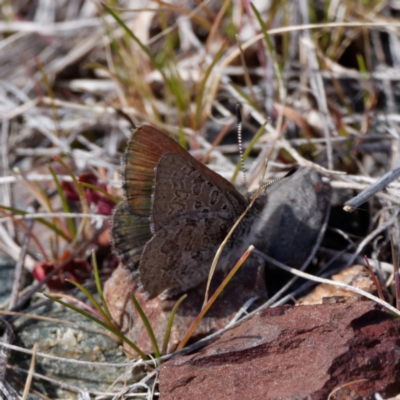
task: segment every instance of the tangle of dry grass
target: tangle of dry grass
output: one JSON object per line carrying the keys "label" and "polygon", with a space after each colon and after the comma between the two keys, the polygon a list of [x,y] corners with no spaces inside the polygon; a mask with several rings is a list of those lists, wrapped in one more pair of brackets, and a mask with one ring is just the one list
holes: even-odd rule
{"label": "tangle of dry grass", "polygon": [[[17,0],[6,2],[0,11],[0,253],[21,267],[15,275],[12,296],[2,304],[2,308],[24,310],[32,296],[44,287],[43,282],[24,289],[21,274],[34,271],[40,261],[46,260],[58,266],[75,259],[87,259],[92,249],[107,248],[100,234],[107,229],[107,216],[100,213],[98,206],[87,199],[84,185],[74,177],[88,172],[110,197],[120,197],[119,158],[131,129],[130,119],[136,124],[150,124],[171,135],[224,177],[230,179],[236,169],[238,148],[222,138],[236,132],[234,112],[237,101],[243,106],[244,149],[248,147],[259,128],[266,126],[245,160],[249,191],[258,187],[267,156],[266,180],[275,180],[294,164],[310,166],[320,171],[330,182],[336,196],[334,207],[339,208],[351,197],[399,165],[400,135],[398,110],[400,59],[399,11],[395,2],[377,1],[299,2],[261,2],[257,4],[260,21],[247,0],[218,2],[207,0],[190,9],[185,2],[142,1],[139,8],[136,1],[100,1],[76,0],[66,2]],[[391,289],[394,275],[390,245],[390,233],[398,234],[399,183],[394,181],[370,200],[367,207],[357,210],[352,223],[361,228],[346,232],[340,227],[328,225],[326,232],[339,235],[346,243],[336,248],[323,247],[317,254],[320,265],[340,262],[344,266],[363,261],[361,255],[368,254],[373,269]],[[157,371],[148,369],[148,374],[136,383],[122,385],[130,372],[122,373],[106,391],[86,389],[35,373],[32,366],[32,393],[39,395],[34,382],[45,380],[87,398],[93,396],[98,399],[138,396],[152,398]],[[5,372],[8,355],[3,353],[0,366],[0,391],[10,398],[19,398]],[[65,187],[75,187],[79,199],[76,209],[70,209]],[[285,297],[273,299],[277,305],[299,294],[286,287]],[[2,339],[3,347],[17,351],[6,334]],[[146,364],[139,362],[130,364],[129,371]],[[37,363],[46,354],[34,351]],[[236,184],[243,186],[243,179],[239,173]],[[9,315],[0,320],[7,326]],[[341,213],[342,220],[353,218]]]}

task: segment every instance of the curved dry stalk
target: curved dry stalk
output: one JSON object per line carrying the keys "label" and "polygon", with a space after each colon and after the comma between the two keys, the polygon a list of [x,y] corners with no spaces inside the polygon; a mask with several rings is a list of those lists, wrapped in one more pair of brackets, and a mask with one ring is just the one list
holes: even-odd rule
{"label": "curved dry stalk", "polygon": [[330,400],[335,393],[342,389],[354,384],[364,382],[369,380],[367,379],[361,379],[353,381],[344,384],[338,387],[331,391],[328,397],[328,400]]}
{"label": "curved dry stalk", "polygon": [[[33,372],[33,374],[32,374],[34,378],[43,380],[52,384],[58,387],[66,389],[76,393],[81,393],[82,391],[82,387],[80,387],[70,384],[64,382],[66,381],[57,380],[38,373],[37,372]],[[113,396],[116,394],[114,393],[110,393],[98,391],[90,389],[86,391],[90,394],[98,396],[99,395]],[[25,369],[17,367],[12,367],[12,371],[13,370],[27,374],[29,373],[29,371]],[[20,400],[20,397],[16,397],[17,400]]]}
{"label": "curved dry stalk", "polygon": [[216,267],[222,253],[227,243],[233,234],[235,230],[240,223],[246,215],[254,203],[258,196],[262,188],[261,184],[253,196],[249,204],[244,211],[236,221],[223,241],[219,247],[216,253],[212,263],[208,277],[205,294],[205,298],[203,304],[203,308],[207,304],[208,300],[208,296],[212,278],[215,272]]}
{"label": "curved dry stalk", "polygon": [[18,317],[23,317],[27,319],[34,319],[32,320],[51,322],[56,324],[60,326],[61,325],[67,325],[79,328],[107,336],[113,339],[114,335],[110,333],[110,332],[106,330],[98,329],[96,327],[75,322],[66,320],[43,316],[44,315],[38,315],[25,312],[4,311],[0,309],[0,315],[4,315],[8,316],[15,317],[14,319],[9,319],[12,321]]}
{"label": "curved dry stalk", "polygon": [[11,310],[17,302],[19,295],[23,277],[24,267],[24,263],[26,255],[28,248],[29,241],[31,236],[30,230],[33,225],[33,221],[29,221],[27,225],[29,230],[25,233],[23,241],[21,248],[20,256],[15,266],[15,271],[14,278],[11,295],[8,307]]}
{"label": "curved dry stalk", "polygon": [[[47,359],[67,363],[75,364],[79,365],[98,366],[122,368],[132,366],[135,362],[133,361],[126,363],[118,363],[100,362],[79,360],[62,357],[56,356],[49,354],[40,352],[36,352],[36,357],[46,358]],[[0,347],[11,350],[30,355],[32,356],[34,353],[34,351],[18,346],[9,344],[4,342],[0,342]],[[142,360],[142,364],[139,365],[145,365],[145,364]],[[136,367],[138,364],[136,362]],[[149,362],[145,363],[148,364]]]}
{"label": "curved dry stalk", "polygon": [[0,218],[0,223],[13,219],[25,220],[24,219],[32,220],[40,218],[88,218],[102,220],[109,220],[110,216],[98,214],[86,213],[76,213],[70,212],[72,213],[60,212],[50,212],[48,213],[35,213],[20,215],[14,215],[11,217],[6,217]]}
{"label": "curved dry stalk", "polygon": [[346,290],[351,291],[359,295],[366,297],[371,300],[379,304],[399,317],[400,317],[400,311],[386,302],[375,296],[358,288],[340,282],[336,282],[332,280],[324,278],[317,277],[313,275],[300,271],[294,268],[289,267],[282,263],[278,261],[259,251],[255,250],[254,253],[268,262],[292,274],[315,282],[322,283],[341,288]]}
{"label": "curved dry stalk", "polygon": [[[388,28],[400,28],[400,23],[386,21],[384,22],[345,22],[323,23],[309,24],[295,25],[284,27],[270,29],[266,32],[270,35],[284,34],[289,32],[324,28],[328,29],[333,28],[342,28],[346,27],[350,28],[355,27],[380,28],[384,31]],[[221,64],[218,72],[221,72],[237,58],[240,57],[240,50],[236,49],[227,56]],[[242,49],[245,50],[249,48],[257,42],[263,39],[264,35],[260,33],[242,44]]]}
{"label": "curved dry stalk", "polygon": [[1,318],[0,320],[0,324],[4,325],[5,327],[5,331],[2,338],[3,338],[5,346],[4,345],[2,349],[1,347],[0,356],[0,382],[4,384],[5,382],[6,368],[9,355],[9,348],[6,346],[10,346],[12,345],[8,344],[14,340],[14,334],[11,326],[5,319]]}
{"label": "curved dry stalk", "polygon": [[36,356],[38,348],[38,343],[35,343],[32,350],[32,357],[29,371],[27,379],[26,379],[22,400],[26,400],[28,397],[29,392],[32,381],[35,366],[36,360]]}
{"label": "curved dry stalk", "polygon": [[359,254],[366,245],[376,236],[380,233],[387,229],[390,226],[395,223],[396,220],[400,211],[398,210],[394,215],[394,216],[384,223],[380,225],[374,230],[371,232],[360,242],[355,251],[348,261],[344,268],[344,269],[347,268],[352,265]]}

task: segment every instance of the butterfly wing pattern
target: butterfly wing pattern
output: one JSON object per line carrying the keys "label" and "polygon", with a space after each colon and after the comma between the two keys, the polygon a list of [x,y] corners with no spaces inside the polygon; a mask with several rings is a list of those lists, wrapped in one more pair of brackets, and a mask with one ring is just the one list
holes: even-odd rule
{"label": "butterfly wing pattern", "polygon": [[[210,266],[218,248],[239,216],[246,209],[246,201],[230,183],[227,191],[228,182],[221,177],[217,180],[203,168],[199,168],[197,160],[174,153],[164,154],[157,167],[156,174],[156,185],[154,189],[153,210],[151,219],[154,236],[145,246],[140,265],[140,275],[142,284],[151,297],[167,289],[177,288],[185,290],[198,284],[207,278]],[[218,265],[224,264],[222,259]]]}
{"label": "butterfly wing pattern", "polygon": [[113,216],[112,233],[114,249],[126,265],[132,269],[137,268],[144,245],[151,239],[152,235],[150,228],[151,200],[154,183],[154,171],[160,159],[167,151],[185,151],[171,139],[154,128],[148,126],[144,126],[137,129],[128,143],[123,162],[123,180],[126,199],[117,206]]}
{"label": "butterfly wing pattern", "polygon": [[115,249],[125,264],[139,264],[140,279],[144,289],[151,299],[167,289],[186,289],[195,286],[207,277],[211,263],[216,251],[236,220],[245,209],[247,204],[243,196],[226,180],[195,159],[172,139],[156,129],[148,126],[142,126],[135,131],[128,145],[124,161],[124,186],[126,198],[117,208],[114,214],[112,233]]}
{"label": "butterfly wing pattern", "polygon": [[[113,217],[112,235],[114,247],[126,266],[139,271],[140,281],[151,299],[164,291],[183,291],[195,286],[206,279],[215,253],[233,225],[249,204],[233,185],[198,161],[172,139],[158,130],[149,126],[142,126],[135,131],[128,144],[124,160],[124,186],[126,199],[118,205]],[[299,267],[307,257],[329,212],[330,187],[324,183],[319,173],[308,168],[300,168],[296,173],[268,187],[265,194],[258,198],[237,228],[228,243],[217,267],[227,266],[251,244],[278,260]]]}

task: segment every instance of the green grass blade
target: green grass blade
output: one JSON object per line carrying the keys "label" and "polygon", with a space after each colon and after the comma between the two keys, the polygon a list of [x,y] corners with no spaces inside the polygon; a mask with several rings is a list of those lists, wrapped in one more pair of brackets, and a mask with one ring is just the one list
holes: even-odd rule
{"label": "green grass blade", "polygon": [[92,254],[92,263],[93,267],[96,286],[99,295],[101,300],[102,306],[102,308],[107,317],[106,319],[111,321],[112,323],[112,318],[106,302],[104,298],[102,287],[99,274],[97,260],[95,251],[93,249]]}
{"label": "green grass blade", "polygon": [[[86,199],[83,187],[80,182],[76,179],[75,175],[69,166],[63,161],[61,157],[52,157],[61,164],[71,177],[76,187],[81,205],[83,214],[89,214],[90,211],[87,199]],[[81,221],[77,230],[79,237],[87,226],[89,219],[85,217]],[[79,239],[76,235],[75,240]]]}
{"label": "green grass blade", "polygon": [[[357,54],[356,57],[357,57],[357,61],[360,73],[362,78],[366,83],[368,86],[369,81],[368,76],[368,72],[366,64],[364,58],[361,54]],[[368,90],[365,90],[363,95],[364,105],[365,109],[369,109],[369,104],[370,96]]]}
{"label": "green grass blade", "polygon": [[[49,170],[52,176],[56,186],[62,205],[63,209],[65,213],[71,213],[67,198],[66,197],[59,180],[54,170],[51,166],[49,166]],[[76,234],[76,231],[74,222],[72,218],[66,218],[66,219],[71,237],[74,238]]]}
{"label": "green grass blade", "polygon": [[110,320],[104,311],[101,306],[90,292],[83,286],[77,282],[69,279],[66,279],[66,281],[72,284],[78,288],[81,292],[85,294],[85,295],[103,318],[110,326],[113,325],[112,321]]}
{"label": "green grass blade", "polygon": [[162,349],[162,355],[165,355],[167,351],[169,339],[174,319],[177,311],[181,303],[187,298],[187,294],[184,294],[184,295],[180,297],[174,306],[171,312],[165,334]]}
{"label": "green grass blade", "polygon": [[201,83],[200,89],[196,101],[196,113],[195,118],[196,124],[196,128],[200,128],[201,124],[201,118],[203,110],[203,103],[204,95],[206,87],[206,84],[216,64],[223,54],[227,44],[223,43],[220,49],[214,58],[212,62],[208,67]]}
{"label": "green grass blade", "polygon": [[147,317],[143,311],[141,307],[134,294],[135,293],[131,293],[131,298],[138,313],[143,322],[144,325],[149,335],[150,339],[151,340],[154,352],[156,358],[160,358],[160,353],[158,345],[152,328]]}
{"label": "green grass blade", "polygon": [[174,94],[177,105],[178,113],[182,114],[190,108],[187,106],[188,100],[187,95],[184,99],[182,96],[185,91],[185,86],[180,82],[173,78],[174,74],[172,73],[170,78],[165,72],[164,69],[164,63],[171,63],[171,57],[165,58],[164,56],[159,62],[157,58],[158,57],[154,57],[147,46],[145,46],[133,32],[129,29],[125,23],[116,12],[106,5],[102,3],[102,5],[106,12],[110,14],[117,22],[127,35],[137,43],[141,49],[147,56],[153,65],[155,69],[159,71],[163,78],[164,82],[171,92]]}
{"label": "green grass blade", "polygon": [[[34,218],[36,221],[42,224],[52,230],[55,234],[60,236],[61,237],[69,243],[73,240],[55,225],[46,220],[42,218]],[[15,214],[20,215],[33,214],[26,212],[27,211],[17,209],[13,207],[3,206],[5,205],[0,205],[0,208],[4,210],[9,211]]]}
{"label": "green grass blade", "polygon": [[253,99],[249,96],[241,89],[239,87],[232,83],[230,83],[231,88],[243,99],[243,103],[249,104],[252,107],[257,110],[258,109],[258,105],[254,103]]}
{"label": "green grass blade", "polygon": [[52,203],[47,192],[45,188],[41,186],[38,182],[32,181],[34,182],[29,182],[29,185],[31,190],[36,198],[36,199],[43,208],[49,212],[53,212],[54,211],[52,205]]}
{"label": "green grass blade", "polygon": [[56,156],[54,159],[55,160],[62,165],[67,172],[71,177],[75,185],[78,192],[78,196],[83,199],[86,200],[85,198],[83,189],[80,182],[77,180],[75,175],[69,166],[63,161],[61,157]]}
{"label": "green grass blade", "polygon": [[[277,78],[278,78],[279,86],[283,91],[283,69],[282,65],[278,61],[277,55],[272,42],[267,30],[267,28],[259,12],[252,2],[251,4],[252,8],[260,25],[269,52],[271,57]],[[281,93],[281,101],[283,99]]]}
{"label": "green grass blade", "polygon": [[116,336],[126,343],[137,353],[141,356],[143,360],[148,360],[148,356],[142,351],[132,342],[120,332],[112,326],[111,326],[90,314],[90,313],[56,298],[45,294],[44,296],[84,316],[90,319],[99,325],[103,327],[111,332]]}
{"label": "green grass blade", "polygon": [[95,185],[90,184],[85,182],[80,182],[81,185],[85,187],[89,188],[93,190],[101,193],[116,204],[120,202],[119,201],[118,198],[117,198],[102,188]]}
{"label": "green grass blade", "polygon": [[106,5],[102,4],[103,7],[116,21],[129,37],[135,41],[146,55],[147,55],[153,64],[155,68],[159,70],[163,77],[166,82],[169,81],[165,75],[163,69],[162,71],[162,66],[151,53],[150,51],[139,39],[127,26],[117,13]]}

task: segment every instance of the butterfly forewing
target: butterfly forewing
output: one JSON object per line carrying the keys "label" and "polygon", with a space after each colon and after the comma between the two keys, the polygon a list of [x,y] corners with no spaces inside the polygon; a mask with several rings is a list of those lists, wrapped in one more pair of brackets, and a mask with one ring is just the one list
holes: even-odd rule
{"label": "butterfly forewing", "polygon": [[216,218],[220,215],[229,215],[234,222],[246,208],[246,202],[242,195],[227,181],[218,174],[218,179],[208,173],[210,170],[198,167],[199,162],[193,158],[184,157],[175,153],[167,153],[161,159],[156,170],[156,184],[154,188],[152,218],[155,232],[179,216],[186,215],[197,220],[204,218],[212,214]]}
{"label": "butterfly forewing", "polygon": [[155,182],[155,169],[163,155],[168,152],[176,152],[185,154],[185,150],[164,134],[156,129],[149,126],[143,126],[136,129],[129,142],[124,157],[124,186],[126,199],[117,206],[113,216],[112,236],[115,250],[125,263],[132,264],[137,263],[144,245],[151,239],[152,235],[150,228],[150,219],[152,208],[152,195]]}
{"label": "butterfly forewing", "polygon": [[154,183],[155,185],[155,169],[163,155],[170,152],[181,154],[188,153],[172,139],[156,129],[149,126],[142,126],[135,131],[128,144],[124,159],[124,187],[127,200],[137,214],[149,216],[152,208],[151,199]]}

